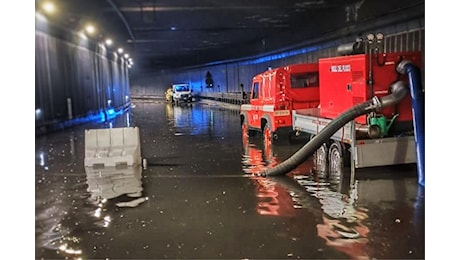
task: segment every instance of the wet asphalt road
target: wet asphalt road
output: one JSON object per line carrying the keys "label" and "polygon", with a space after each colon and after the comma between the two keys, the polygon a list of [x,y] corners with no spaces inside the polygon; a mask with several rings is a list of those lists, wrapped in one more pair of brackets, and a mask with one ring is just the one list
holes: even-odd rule
{"label": "wet asphalt road", "polygon": [[[238,111],[220,108],[201,103],[189,105],[173,106],[162,101],[149,102],[135,102],[130,111],[108,122],[91,123],[36,138],[35,211],[36,215],[35,254],[37,259],[354,259],[425,259],[425,236],[424,189],[418,185],[415,166],[377,168],[358,172],[356,181],[350,184],[349,179],[334,185],[312,174],[312,161],[307,161],[287,176],[267,178],[255,177],[253,173],[282,161],[301,147],[302,143],[290,144],[282,138],[271,147],[264,147],[261,136],[242,141]],[[138,126],[141,134],[141,155],[149,161],[146,169],[129,167],[122,169],[88,169],[84,167],[84,129],[121,127]]]}

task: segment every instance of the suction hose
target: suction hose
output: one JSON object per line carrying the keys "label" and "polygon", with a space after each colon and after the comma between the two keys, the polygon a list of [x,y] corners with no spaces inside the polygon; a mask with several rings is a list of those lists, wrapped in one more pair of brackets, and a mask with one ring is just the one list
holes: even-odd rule
{"label": "suction hose", "polygon": [[424,167],[425,163],[425,146],[424,142],[425,138],[425,134],[424,129],[425,123],[424,94],[422,90],[421,84],[421,80],[420,71],[417,67],[413,65],[411,61],[407,60],[402,60],[397,66],[397,71],[401,74],[407,74],[409,79],[410,88],[413,119],[415,134],[416,152],[417,162],[418,182],[420,186],[425,186],[425,179],[424,181],[425,173]]}
{"label": "suction hose", "polygon": [[374,97],[370,100],[366,101],[355,106],[344,112],[334,119],[311,140],[290,157],[286,160],[274,167],[266,170],[259,175],[263,176],[272,176],[286,174],[298,166],[314,153],[325,141],[329,140],[331,136],[347,123],[355,118],[359,116],[373,111],[377,111],[384,107],[395,105],[401,101],[408,93],[408,87],[403,81],[399,81],[392,84],[390,88],[391,94],[388,95],[381,98]]}

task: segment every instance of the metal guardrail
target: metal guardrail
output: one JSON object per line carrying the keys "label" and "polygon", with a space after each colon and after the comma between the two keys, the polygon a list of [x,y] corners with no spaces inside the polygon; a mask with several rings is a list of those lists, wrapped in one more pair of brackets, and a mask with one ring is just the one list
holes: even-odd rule
{"label": "metal guardrail", "polygon": [[240,92],[225,92],[227,93],[221,92],[207,92],[203,93],[200,93],[196,95],[204,99],[210,99],[222,102],[239,105],[248,103],[249,101],[248,97],[247,95]]}

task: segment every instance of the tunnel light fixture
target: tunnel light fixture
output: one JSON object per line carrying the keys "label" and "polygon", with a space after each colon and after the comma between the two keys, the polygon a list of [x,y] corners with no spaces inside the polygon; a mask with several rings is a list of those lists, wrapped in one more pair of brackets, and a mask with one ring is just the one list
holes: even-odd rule
{"label": "tunnel light fixture", "polygon": [[125,53],[124,56],[125,59],[128,59],[129,58],[129,54],[127,53]]}
{"label": "tunnel light fixture", "polygon": [[107,46],[111,46],[113,43],[112,39],[108,38],[105,40],[105,43]]}
{"label": "tunnel light fixture", "polygon": [[38,108],[35,110],[35,120],[41,120],[43,118],[43,114],[42,109]]}
{"label": "tunnel light fixture", "polygon": [[373,42],[375,38],[375,35],[373,33],[369,33],[366,37],[368,38],[366,39],[370,42]]}
{"label": "tunnel light fixture", "polygon": [[93,25],[89,24],[85,26],[85,31],[89,34],[91,35],[95,33],[96,29]]}
{"label": "tunnel light fixture", "polygon": [[56,5],[55,7],[54,3],[48,1],[43,3],[42,8],[45,12],[46,13],[51,14],[55,12],[56,10]]}
{"label": "tunnel light fixture", "polygon": [[124,50],[123,49],[123,48],[119,48],[118,47],[117,52],[121,54],[121,52],[122,54]]}
{"label": "tunnel light fixture", "polygon": [[382,42],[384,37],[383,33],[380,32],[376,34],[376,39],[378,43]]}

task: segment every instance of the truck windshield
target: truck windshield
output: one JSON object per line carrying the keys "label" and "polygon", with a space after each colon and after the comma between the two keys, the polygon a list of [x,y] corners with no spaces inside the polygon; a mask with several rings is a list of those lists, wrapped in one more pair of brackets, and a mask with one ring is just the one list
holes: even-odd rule
{"label": "truck windshield", "polygon": [[301,88],[314,87],[318,87],[318,83],[319,73],[317,72],[308,72],[310,73],[292,74],[290,78],[291,88]]}
{"label": "truck windshield", "polygon": [[184,91],[189,91],[189,86],[183,85],[181,86],[175,86],[175,90],[179,92]]}

